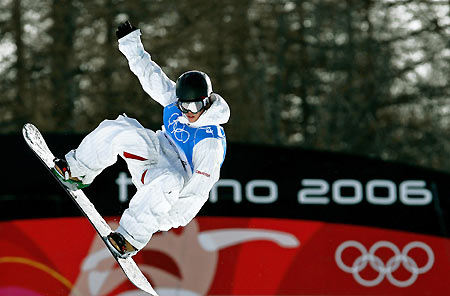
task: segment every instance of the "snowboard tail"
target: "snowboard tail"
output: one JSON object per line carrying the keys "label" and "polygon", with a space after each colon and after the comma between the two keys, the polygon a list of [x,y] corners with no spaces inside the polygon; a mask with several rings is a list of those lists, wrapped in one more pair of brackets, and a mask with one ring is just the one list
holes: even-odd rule
{"label": "snowboard tail", "polygon": [[105,243],[108,249],[130,281],[138,288],[154,296],[157,296],[157,294],[137,265],[131,257],[124,259],[119,257],[111,250],[106,241],[106,236],[112,232],[112,230],[81,189],[77,190],[70,190],[56,177],[52,171],[55,157],[47,145],[41,133],[33,124],[28,123],[24,125],[22,132],[25,140],[31,149],[72,199],[84,215],[88,220]]}

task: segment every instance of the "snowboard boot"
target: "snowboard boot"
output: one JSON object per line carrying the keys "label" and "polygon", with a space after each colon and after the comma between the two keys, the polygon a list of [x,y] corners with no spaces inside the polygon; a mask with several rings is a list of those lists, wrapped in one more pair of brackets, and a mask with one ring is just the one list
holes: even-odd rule
{"label": "snowboard boot", "polygon": [[84,188],[90,185],[88,184],[83,184],[83,183],[79,178],[71,176],[70,171],[67,161],[63,159],[54,158],[54,167],[52,170],[53,173],[60,181],[62,183],[68,188],[71,190],[75,190]]}
{"label": "snowboard boot", "polygon": [[113,252],[117,256],[124,259],[130,256],[134,256],[138,251],[138,249],[137,249],[130,244],[120,233],[115,232],[111,232],[106,238],[106,241],[108,246]]}

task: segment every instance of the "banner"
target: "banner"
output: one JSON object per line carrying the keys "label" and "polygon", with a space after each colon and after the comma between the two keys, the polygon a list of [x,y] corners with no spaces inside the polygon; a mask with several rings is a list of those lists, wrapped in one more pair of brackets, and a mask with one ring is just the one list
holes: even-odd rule
{"label": "banner", "polygon": [[[134,258],[160,295],[428,295],[444,295],[450,288],[446,277],[450,270],[449,234],[450,186],[448,174],[406,165],[350,155],[290,148],[272,147],[230,143],[219,181],[211,191],[209,199],[194,220],[186,227],[156,234],[145,249]],[[75,205],[18,136],[2,136],[2,141],[10,144],[0,146],[5,169],[0,171],[0,220],[0,295],[138,295],[119,269],[103,243]],[[101,215],[106,216],[113,230],[136,190],[133,186],[124,161],[119,157],[116,164],[104,170],[85,191]],[[82,136],[45,135],[56,156],[61,157],[81,141]]]}

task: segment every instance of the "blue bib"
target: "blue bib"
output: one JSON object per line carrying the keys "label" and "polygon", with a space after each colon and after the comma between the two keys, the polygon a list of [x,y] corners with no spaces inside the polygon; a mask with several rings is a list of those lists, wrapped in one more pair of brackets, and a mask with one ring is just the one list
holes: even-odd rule
{"label": "blue bib", "polygon": [[221,140],[224,150],[223,160],[225,158],[226,148],[226,139],[224,131],[222,127],[218,125],[212,125],[197,127],[191,127],[187,124],[179,123],[178,118],[183,115],[176,105],[176,102],[165,106],[163,113],[163,121],[166,135],[168,136],[177,147],[179,152],[183,152],[193,174],[193,168],[192,157],[194,146],[204,139],[209,138],[215,138]]}

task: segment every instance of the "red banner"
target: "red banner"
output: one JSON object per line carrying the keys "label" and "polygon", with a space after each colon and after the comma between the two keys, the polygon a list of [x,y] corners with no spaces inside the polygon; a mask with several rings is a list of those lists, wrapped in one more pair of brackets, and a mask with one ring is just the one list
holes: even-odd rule
{"label": "red banner", "polygon": [[[133,258],[161,296],[170,295],[442,295],[450,291],[450,284],[447,278],[450,273],[450,240],[439,237],[374,228],[285,219],[199,217],[186,227],[155,235],[147,246]],[[0,296],[75,295],[131,295],[137,289],[130,284],[86,219],[82,218],[61,218],[55,219],[20,220],[0,222]],[[113,228],[117,225],[117,218],[109,218],[109,222]]]}

